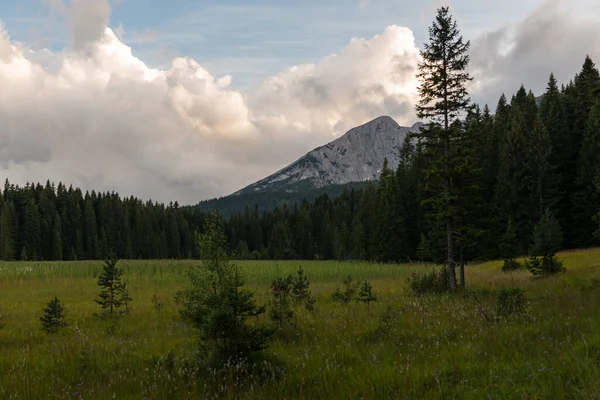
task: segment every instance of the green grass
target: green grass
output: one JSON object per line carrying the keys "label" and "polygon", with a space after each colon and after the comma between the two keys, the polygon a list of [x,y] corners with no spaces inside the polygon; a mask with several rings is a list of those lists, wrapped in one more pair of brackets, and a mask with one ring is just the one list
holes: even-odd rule
{"label": "green grass", "polygon": [[[600,249],[561,253],[568,272],[552,278],[535,279],[526,271],[500,273],[500,261],[467,267],[468,292],[441,296],[410,297],[405,294],[404,281],[410,272],[432,268],[420,265],[385,265],[345,262],[241,262],[246,281],[262,302],[267,302],[268,284],[273,277],[294,272],[300,264],[310,278],[318,309],[310,313],[298,307],[297,328],[275,337],[266,358],[277,361],[278,377],[264,382],[250,382],[237,392],[232,377],[195,378],[185,372],[194,368],[195,332],[181,321],[173,297],[185,285],[185,270],[199,263],[195,261],[121,261],[133,301],[129,315],[111,319],[95,318],[96,281],[102,262],[62,262],[0,263],[0,313],[5,327],[0,330],[0,398],[125,398],[140,399],[225,397],[230,398],[362,398],[493,399],[599,398],[600,392]],[[347,275],[370,280],[379,299],[367,313],[366,305],[354,302],[347,305],[330,302],[330,295]],[[530,304],[527,316],[504,321],[494,320],[496,296],[501,287],[522,286]],[[54,335],[47,335],[40,328],[39,318],[46,303],[56,295],[65,303],[68,327]],[[151,299],[155,294],[164,307],[156,311]]]}

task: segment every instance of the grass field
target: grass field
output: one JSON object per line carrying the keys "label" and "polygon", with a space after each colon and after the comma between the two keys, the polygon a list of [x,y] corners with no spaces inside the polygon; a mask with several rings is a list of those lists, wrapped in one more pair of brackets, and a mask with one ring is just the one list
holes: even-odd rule
{"label": "grass field", "polygon": [[[430,270],[430,266],[306,261],[284,262],[241,262],[246,281],[264,304],[268,301],[268,284],[273,277],[293,273],[301,264],[311,281],[318,308],[314,313],[297,308],[297,328],[275,337],[266,357],[277,362],[265,364],[265,382],[249,382],[238,390],[231,377],[195,377],[191,373],[196,339],[194,331],[181,321],[173,296],[185,283],[185,271],[197,261],[121,261],[133,301],[129,315],[103,320],[92,315],[100,309],[94,301],[98,292],[96,281],[102,262],[32,262],[0,263],[0,312],[4,326],[0,331],[0,398],[64,398],[173,399],[218,397],[231,398],[355,398],[497,399],[600,398],[600,249],[558,254],[568,270],[564,275],[536,280],[526,271],[502,273],[498,262],[469,266],[466,274],[469,291],[452,295],[413,297],[406,295],[404,279],[413,271]],[[347,275],[370,280],[379,299],[368,314],[366,305],[355,302],[347,305],[331,302],[330,295]],[[530,305],[527,316],[501,321],[494,319],[498,289],[515,286],[524,288]],[[54,335],[47,335],[40,328],[39,318],[46,303],[56,295],[65,303],[68,327]],[[163,307],[157,311],[151,298],[155,295]]]}

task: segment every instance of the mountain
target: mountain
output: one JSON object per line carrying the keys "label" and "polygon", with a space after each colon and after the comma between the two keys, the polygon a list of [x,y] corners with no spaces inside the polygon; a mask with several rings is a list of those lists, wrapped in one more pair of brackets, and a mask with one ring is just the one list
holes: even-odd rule
{"label": "mountain", "polygon": [[339,138],[323,146],[316,148],[290,165],[271,175],[234,193],[233,196],[260,192],[271,191],[301,192],[313,189],[322,188],[332,185],[341,185],[353,182],[359,182],[370,181],[378,179],[385,157],[392,168],[398,164],[403,140],[409,132],[417,132],[422,124],[418,122],[411,127],[403,127],[399,125],[389,116],[382,116],[362,125],[352,129]]}

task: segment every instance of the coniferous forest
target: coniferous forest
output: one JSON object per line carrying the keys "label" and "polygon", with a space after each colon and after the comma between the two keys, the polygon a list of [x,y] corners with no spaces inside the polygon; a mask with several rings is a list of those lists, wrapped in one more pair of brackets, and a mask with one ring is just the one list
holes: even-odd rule
{"label": "coniferous forest", "polygon": [[[471,109],[464,119],[451,125],[457,136],[450,150],[461,162],[460,173],[454,177],[458,201],[454,208],[457,258],[463,262],[527,254],[535,225],[548,213],[559,222],[564,248],[582,248],[597,245],[600,241],[595,234],[598,226],[595,216],[600,208],[600,194],[596,185],[600,168],[600,74],[592,60],[587,56],[581,70],[569,83],[560,85],[551,74],[544,94],[539,98],[522,86],[511,98],[502,95],[493,111],[488,105]],[[387,262],[412,260],[443,261],[445,240],[428,199],[434,199],[428,175],[434,162],[424,147],[419,134],[405,140],[399,165],[384,165],[378,182],[363,189],[349,189],[332,199],[328,195],[264,211],[252,204],[228,217],[225,228],[229,242],[240,259],[351,259]],[[123,259],[195,258],[194,232],[200,232],[208,213],[195,207],[180,207],[176,202],[166,205],[110,193],[83,192],[63,184],[27,184],[23,187],[10,184],[7,179],[0,200],[0,259],[5,260],[68,260],[103,259],[110,254]]]}

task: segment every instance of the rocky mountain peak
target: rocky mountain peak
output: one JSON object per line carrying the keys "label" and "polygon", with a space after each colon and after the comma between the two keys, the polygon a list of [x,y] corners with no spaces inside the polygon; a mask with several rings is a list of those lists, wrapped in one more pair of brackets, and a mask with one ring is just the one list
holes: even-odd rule
{"label": "rocky mountain peak", "polygon": [[409,132],[417,132],[420,127],[420,123],[415,124],[411,127],[403,127],[399,125],[389,116],[381,116],[360,126],[356,127],[337,139],[308,153],[295,162],[272,175],[257,182],[233,194],[280,190],[291,191],[309,188],[319,188],[331,185],[365,181],[377,179],[386,157],[391,167],[398,164],[403,140]]}

